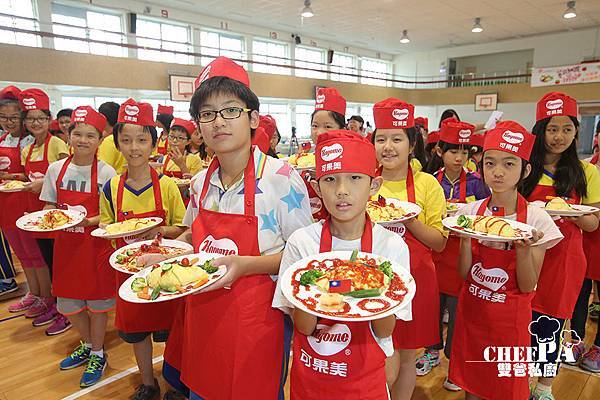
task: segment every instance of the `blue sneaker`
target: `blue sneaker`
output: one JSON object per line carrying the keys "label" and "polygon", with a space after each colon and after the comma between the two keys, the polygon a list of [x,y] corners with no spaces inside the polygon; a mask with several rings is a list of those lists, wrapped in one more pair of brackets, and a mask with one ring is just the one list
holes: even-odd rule
{"label": "blue sneaker", "polygon": [[89,387],[97,383],[101,379],[107,364],[107,358],[105,353],[103,358],[94,354],[90,354],[87,366],[84,372],[80,381],[80,387],[83,388]]}
{"label": "blue sneaker", "polygon": [[70,355],[60,362],[60,370],[66,370],[75,368],[84,364],[88,361],[90,354],[91,349],[85,346],[85,344],[81,341],[79,345]]}
{"label": "blue sneaker", "polygon": [[7,283],[0,281],[0,297],[9,293],[15,292],[19,289],[18,285],[16,282],[16,280],[12,279],[11,281]]}

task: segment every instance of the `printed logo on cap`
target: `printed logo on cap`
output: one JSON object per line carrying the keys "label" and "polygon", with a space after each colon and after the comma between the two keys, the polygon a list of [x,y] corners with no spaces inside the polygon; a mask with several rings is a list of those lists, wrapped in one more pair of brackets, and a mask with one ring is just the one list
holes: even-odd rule
{"label": "printed logo on cap", "polygon": [[518,144],[522,143],[524,139],[524,135],[522,133],[518,132],[513,132],[509,130],[507,130],[502,134],[502,138],[507,142],[513,144]]}
{"label": "printed logo on cap", "polygon": [[546,102],[546,108],[550,110],[555,110],[561,108],[563,105],[564,104],[562,99],[558,99],[554,100],[550,100]]}
{"label": "printed logo on cap", "polygon": [[335,143],[329,146],[324,146],[321,150],[321,159],[324,161],[329,162],[334,160],[340,157],[343,153],[343,149],[342,145],[338,143]]}
{"label": "printed logo on cap", "polygon": [[201,74],[198,79],[199,83],[200,84],[209,78],[210,70],[211,72],[212,65],[208,65]]}
{"label": "printed logo on cap", "polygon": [[316,96],[316,103],[324,103],[326,96],[324,94],[320,94]]}
{"label": "printed logo on cap", "polygon": [[309,344],[316,353],[322,356],[328,356],[336,354],[345,349],[351,343],[351,332],[347,325],[343,324],[336,324],[329,326],[322,324],[317,324],[315,331],[312,335],[307,338]]}
{"label": "printed logo on cap", "polygon": [[238,248],[235,242],[229,238],[215,239],[211,234],[202,241],[199,247],[199,251],[215,254],[219,254],[225,256],[238,254]]}
{"label": "printed logo on cap", "polygon": [[507,272],[500,268],[493,268],[489,269],[483,268],[481,263],[476,263],[471,269],[471,275],[474,281],[494,291],[498,290],[508,282],[509,278]]}
{"label": "printed logo on cap", "polygon": [[408,109],[395,109],[392,111],[392,115],[395,119],[399,120],[403,120],[406,119],[409,115],[410,114]]}
{"label": "printed logo on cap", "polygon": [[80,118],[84,118],[88,114],[88,110],[84,109],[77,109],[75,112],[75,116]]}
{"label": "printed logo on cap", "polygon": [[134,105],[126,105],[125,108],[125,113],[130,116],[136,116],[139,112],[140,111],[138,106]]}
{"label": "printed logo on cap", "polygon": [[22,101],[24,105],[29,106],[35,106],[36,102],[35,98],[24,98]]}
{"label": "printed logo on cap", "polygon": [[471,130],[465,129],[458,131],[459,138],[460,137],[466,139],[470,137],[472,133]]}

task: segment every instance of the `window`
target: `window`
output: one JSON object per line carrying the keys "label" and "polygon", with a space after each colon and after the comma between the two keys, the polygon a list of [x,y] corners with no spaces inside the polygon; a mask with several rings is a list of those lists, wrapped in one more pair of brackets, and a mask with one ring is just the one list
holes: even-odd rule
{"label": "window", "polygon": [[[71,37],[117,43],[124,43],[125,41],[121,17],[118,15],[87,10],[82,8],[72,7],[59,4],[52,4],[52,11],[53,33],[66,36]],[[61,38],[54,38],[54,45],[55,49],[60,50],[109,56],[121,57],[125,57],[127,54],[126,48],[118,45],[109,45],[102,43],[93,43],[86,40],[77,40]]]}
{"label": "window", "polygon": [[350,55],[334,53],[332,63],[330,68],[331,74],[331,80],[346,82],[357,82],[358,80],[356,76],[340,75],[341,74],[353,74],[357,76],[358,72],[355,68],[355,57]]}
{"label": "window", "polygon": [[[322,65],[324,61],[324,51],[322,50],[297,46],[295,49],[295,66],[299,68],[308,68],[316,70],[324,70],[326,66]],[[312,71],[300,69],[295,69],[295,75],[301,77],[324,79],[327,77],[325,72]]]}
{"label": "window", "polygon": [[242,36],[238,36],[210,31],[201,31],[200,41],[201,47],[201,54],[206,55],[201,58],[201,65],[207,66],[216,56],[225,56],[234,59],[245,59],[244,54],[244,41]]}
{"label": "window", "polygon": [[378,60],[365,58],[361,58],[361,78],[360,83],[365,84],[383,86],[391,86],[391,82],[387,82],[381,79],[390,78],[389,74],[390,70],[390,63],[385,61]]}
{"label": "window", "polygon": [[311,116],[314,110],[314,105],[302,104],[297,104],[295,108],[295,122],[297,138],[300,140],[305,140],[310,139],[311,133]]}
{"label": "window", "polygon": [[123,98],[109,97],[92,97],[83,95],[85,96],[62,96],[61,103],[63,108],[69,108],[74,109],[78,106],[87,105],[91,106],[97,110],[101,104],[111,101],[120,104],[127,100],[124,96]]}
{"label": "window", "polygon": [[164,50],[170,50],[182,52],[191,53],[192,49],[190,42],[190,34],[188,26],[170,24],[143,19],[138,19],[136,27],[137,28],[136,39],[137,45],[146,47],[150,49],[137,49],[139,59],[174,63],[189,64],[193,64],[193,56],[185,54],[169,52]]}
{"label": "window", "polygon": [[[254,39],[252,46],[253,60],[272,64],[280,64],[289,65],[288,46],[285,44],[274,42]],[[253,64],[253,71],[267,73],[286,75],[291,75],[291,70],[290,68],[259,64]]]}
{"label": "window", "polygon": [[260,108],[260,114],[263,115],[269,114],[275,119],[277,123],[277,127],[282,138],[289,138],[291,135],[291,114],[290,109],[288,104],[274,103],[269,103],[261,101]]}
{"label": "window", "polygon": [[39,26],[34,10],[32,0],[0,0],[0,9],[2,14],[7,14],[11,16],[0,16],[0,43],[37,47],[41,47],[41,39],[38,35],[10,31],[2,29],[2,27],[25,29],[26,30],[39,31]]}

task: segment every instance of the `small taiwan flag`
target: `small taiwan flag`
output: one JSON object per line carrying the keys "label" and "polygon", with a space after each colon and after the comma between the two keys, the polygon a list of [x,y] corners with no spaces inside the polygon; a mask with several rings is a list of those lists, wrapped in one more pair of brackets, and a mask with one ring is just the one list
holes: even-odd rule
{"label": "small taiwan flag", "polygon": [[342,280],[333,280],[329,281],[329,292],[332,293],[347,293],[351,291],[352,290],[351,285],[351,280],[349,279],[344,279]]}
{"label": "small taiwan flag", "polygon": [[310,142],[303,142],[301,145],[302,151],[307,152],[310,150],[312,146]]}

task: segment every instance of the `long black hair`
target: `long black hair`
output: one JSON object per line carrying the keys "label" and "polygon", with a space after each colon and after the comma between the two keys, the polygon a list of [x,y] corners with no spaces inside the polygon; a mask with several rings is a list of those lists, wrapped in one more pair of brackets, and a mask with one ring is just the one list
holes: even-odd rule
{"label": "long black hair", "polygon": [[[573,191],[581,198],[587,195],[587,182],[585,174],[577,153],[577,141],[579,130],[579,123],[576,117],[569,116],[576,129],[575,137],[571,144],[561,155],[556,167],[553,186],[558,196],[565,197],[569,197]],[[552,117],[549,117],[536,122],[531,132],[536,136],[530,160],[532,168],[531,172],[527,178],[523,181],[519,191],[526,197],[530,196],[539,182],[544,172],[544,161],[546,152],[545,141],[546,129]]]}
{"label": "long black hair", "polygon": [[454,117],[455,118],[459,121],[460,121],[460,119],[457,113],[454,109],[447,109],[445,110],[444,110],[440,118],[439,125],[438,123],[438,128],[441,128],[441,125],[444,120],[450,118]]}
{"label": "long black hair", "polygon": [[415,140],[412,155],[419,161],[423,168],[428,164],[428,158],[425,150],[425,146],[423,136],[418,128],[415,128]]}
{"label": "long black hair", "polygon": [[[435,151],[431,157],[429,161],[424,169],[424,172],[434,174],[444,166],[443,159]],[[448,143],[443,141],[439,141],[438,145],[442,153],[443,154],[450,150],[456,150],[458,149],[463,150],[468,150],[469,148],[468,146],[456,144]]]}

